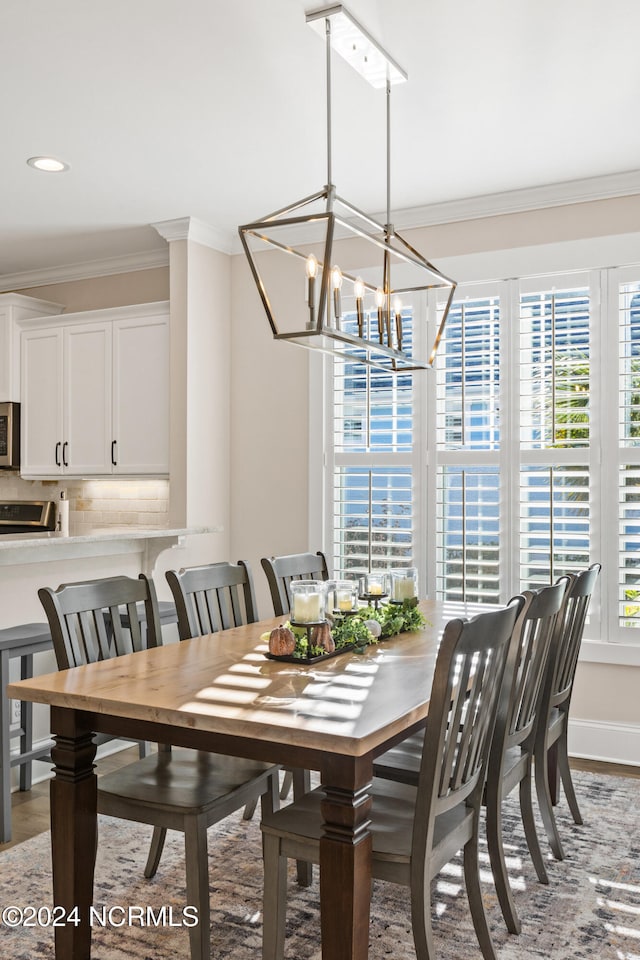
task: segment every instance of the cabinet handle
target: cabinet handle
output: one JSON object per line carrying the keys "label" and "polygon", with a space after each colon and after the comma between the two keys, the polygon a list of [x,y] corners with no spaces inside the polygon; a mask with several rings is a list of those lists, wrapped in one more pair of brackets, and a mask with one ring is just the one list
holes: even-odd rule
{"label": "cabinet handle", "polygon": [[117,465],[117,461],[115,457],[116,446],[117,442],[116,440],[113,440],[111,446],[111,459],[112,465],[116,466]]}
{"label": "cabinet handle", "polygon": [[62,454],[63,466],[65,467],[69,466],[66,456],[67,446],[68,448],[68,443],[69,442],[65,441],[62,446]]}
{"label": "cabinet handle", "polygon": [[57,442],[55,446],[55,462],[56,466],[61,466],[59,454],[60,455],[61,442]]}

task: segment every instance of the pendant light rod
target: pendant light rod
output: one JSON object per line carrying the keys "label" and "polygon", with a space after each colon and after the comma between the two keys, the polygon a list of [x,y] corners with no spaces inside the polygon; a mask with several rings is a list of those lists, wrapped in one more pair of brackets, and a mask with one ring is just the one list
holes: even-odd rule
{"label": "pendant light rod", "polygon": [[386,90],[386,225],[389,229],[391,221],[391,85],[389,79],[387,79]]}
{"label": "pendant light rod", "polygon": [[325,21],[326,27],[325,33],[326,41],[326,90],[327,98],[326,111],[327,133],[327,187],[330,188],[332,184],[332,114],[331,65],[331,21],[328,16]]}

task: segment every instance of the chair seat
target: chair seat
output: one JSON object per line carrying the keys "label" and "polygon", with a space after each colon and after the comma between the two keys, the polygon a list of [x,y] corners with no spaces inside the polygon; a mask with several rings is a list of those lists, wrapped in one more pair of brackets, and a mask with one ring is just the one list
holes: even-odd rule
{"label": "chair seat", "polygon": [[561,710],[555,707],[550,710],[547,726],[549,742],[552,742],[556,739],[562,729],[565,719],[566,714]]}
{"label": "chair seat", "polygon": [[14,646],[18,646],[31,642],[49,642],[52,646],[51,633],[48,623],[38,622],[18,624],[7,628],[0,629],[0,649]]}
{"label": "chair seat", "polygon": [[374,762],[374,775],[410,785],[417,785],[424,741],[424,732],[418,732],[403,741],[395,747],[382,754]]}
{"label": "chair seat", "polygon": [[503,755],[502,775],[501,780],[502,797],[506,798],[511,792],[522,780],[526,770],[527,764],[530,763],[530,755],[526,752],[522,750],[520,746],[515,746],[505,751]]}
{"label": "chair seat", "polygon": [[245,792],[249,796],[256,795],[258,784],[277,768],[272,764],[240,758],[173,747],[172,752],[158,751],[121,769],[99,777],[98,789],[103,801],[120,799],[168,812],[178,810],[182,813],[205,813],[215,806],[228,801],[233,804],[232,810],[242,806],[244,801],[237,798]]}
{"label": "chair seat", "polygon": [[[373,875],[379,877],[384,870],[384,863],[395,864],[406,864],[410,862],[415,807],[417,794],[416,788],[403,784],[374,777],[370,793],[372,800],[369,828],[372,836],[372,847],[374,862]],[[319,843],[322,833],[321,803],[325,795],[323,789],[319,787],[278,811],[264,815],[261,826],[264,833],[284,835],[291,840],[299,838]],[[438,861],[437,848],[442,838],[449,836],[452,830],[469,820],[471,812],[461,804],[435,818],[433,860]],[[450,858],[448,851],[444,863]]]}
{"label": "chair seat", "polygon": [[[162,625],[179,622],[175,604],[171,601],[158,601],[157,605],[160,621]],[[141,623],[146,623],[146,616],[144,603],[137,603],[138,617]],[[129,619],[127,614],[123,613],[121,616],[122,625],[127,628],[129,627]]]}

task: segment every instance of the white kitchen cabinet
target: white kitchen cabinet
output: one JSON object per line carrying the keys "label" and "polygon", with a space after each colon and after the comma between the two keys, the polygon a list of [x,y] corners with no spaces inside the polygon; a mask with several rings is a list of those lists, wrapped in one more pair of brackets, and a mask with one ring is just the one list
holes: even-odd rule
{"label": "white kitchen cabinet", "polygon": [[116,320],[113,325],[113,421],[111,459],[113,474],[142,475],[160,475],[169,473],[169,333],[167,316],[157,315]]}
{"label": "white kitchen cabinet", "polygon": [[20,401],[20,325],[33,319],[62,313],[63,306],[51,302],[13,293],[0,294],[0,401]]}
{"label": "white kitchen cabinet", "polygon": [[21,472],[28,465],[30,476],[46,476],[62,474],[63,388],[63,332],[61,328],[45,328],[26,331],[22,335],[21,405]]}
{"label": "white kitchen cabinet", "polygon": [[168,311],[165,303],[73,314],[22,332],[22,441],[21,472],[24,477],[62,476],[157,475],[168,474],[169,400],[169,344]]}

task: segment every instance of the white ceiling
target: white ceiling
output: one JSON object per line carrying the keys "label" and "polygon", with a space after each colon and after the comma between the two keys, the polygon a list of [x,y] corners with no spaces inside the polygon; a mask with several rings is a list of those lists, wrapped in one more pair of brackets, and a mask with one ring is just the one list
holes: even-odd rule
{"label": "white ceiling", "polygon": [[[3,93],[0,102],[0,276],[161,249],[165,244],[150,223],[192,216],[216,228],[233,243],[237,227],[319,189],[326,182],[324,44],[305,23],[304,11],[323,4],[307,0],[58,0],[0,0],[0,67]],[[640,126],[638,122],[640,3],[635,0],[354,0],[346,4],[409,73],[409,82],[392,89],[392,206],[397,210],[539,186],[640,170]],[[334,179],[340,194],[368,212],[385,210],[384,92],[373,89],[339,58],[334,59]],[[62,175],[40,174],[25,164],[28,156],[50,154],[71,163],[70,171]]]}

